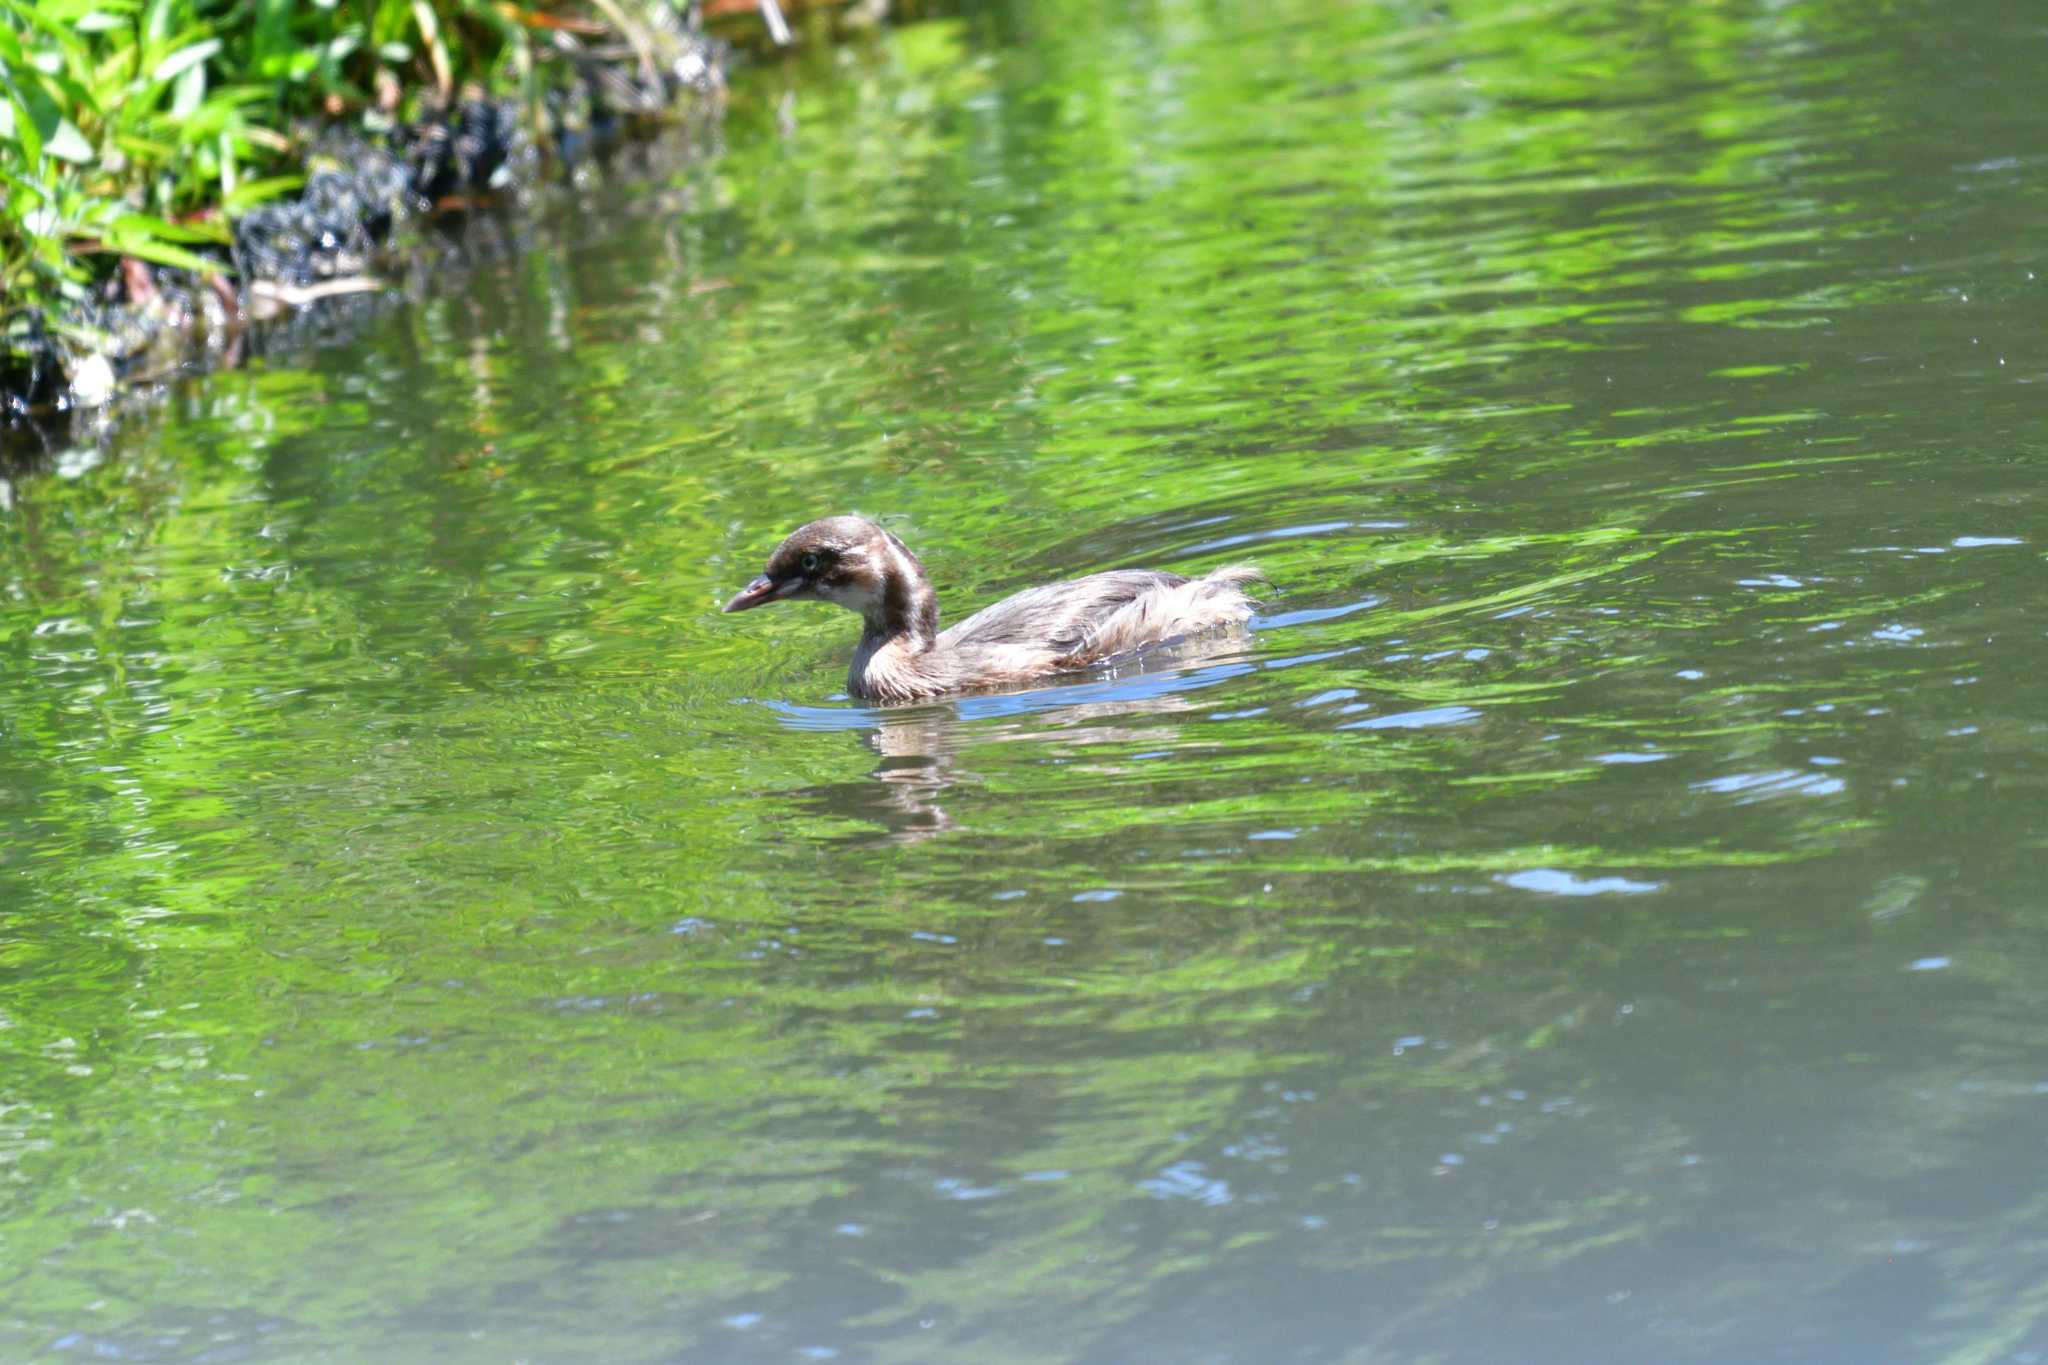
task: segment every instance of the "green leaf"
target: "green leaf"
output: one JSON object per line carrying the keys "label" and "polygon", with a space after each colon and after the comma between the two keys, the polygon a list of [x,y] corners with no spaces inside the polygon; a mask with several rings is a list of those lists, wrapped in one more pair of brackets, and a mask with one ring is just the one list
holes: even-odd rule
{"label": "green leaf", "polygon": [[179,74],[174,91],[171,109],[172,117],[181,118],[188,117],[201,106],[205,98],[207,83],[207,70],[202,64],[187,68]]}
{"label": "green leaf", "polygon": [[145,41],[153,45],[164,40],[170,34],[175,0],[148,0],[140,25]]}
{"label": "green leaf", "polygon": [[287,175],[247,181],[237,187],[234,192],[223,199],[222,208],[229,217],[238,216],[254,205],[303,186],[304,175]]}
{"label": "green leaf", "polygon": [[177,154],[177,148],[171,143],[146,138],[137,134],[123,132],[116,135],[115,142],[118,148],[135,161],[146,164],[167,162]]}
{"label": "green leaf", "polygon": [[43,159],[43,140],[33,108],[24,106],[17,109],[12,99],[9,104],[10,117],[13,124],[13,132],[22,147],[26,162],[32,166],[38,166]]}
{"label": "green leaf", "polygon": [[221,264],[174,245],[144,235],[126,236],[111,232],[101,238],[101,249],[203,274],[218,273],[222,268]]}
{"label": "green leaf", "polygon": [[52,157],[78,164],[90,164],[98,158],[96,150],[77,127],[66,118],[60,117],[54,131],[46,141],[45,149]]}
{"label": "green leaf", "polygon": [[224,243],[229,239],[225,226],[216,221],[186,224],[174,223],[155,216],[136,213],[124,213],[112,220],[108,230],[125,236],[142,235],[174,242],[201,243]]}
{"label": "green leaf", "polygon": [[[47,91],[51,91],[64,107],[89,111],[96,116],[104,112],[102,102],[90,87],[65,71],[59,63],[54,69],[39,72],[41,86]],[[109,92],[118,99],[121,92],[117,90]]]}
{"label": "green leaf", "polygon": [[0,8],[13,12],[30,25],[52,37],[66,53],[74,55],[83,60],[85,51],[76,36],[65,23],[43,12],[39,5],[26,4],[19,0],[0,0]]}
{"label": "green leaf", "polygon": [[54,22],[76,28],[81,19],[89,16],[102,7],[97,0],[36,0],[36,9]]}
{"label": "green leaf", "polygon": [[31,181],[5,171],[0,171],[0,183],[4,183],[13,188],[17,193],[29,196],[40,202],[47,203],[50,197],[49,190]]}
{"label": "green leaf", "polygon": [[153,121],[149,128],[152,133],[166,132],[175,136],[180,146],[191,147],[240,122],[241,116],[235,102],[216,96],[189,113],[181,116]]}
{"label": "green leaf", "polygon": [[66,239],[79,235],[78,225],[53,207],[46,206],[33,209],[23,216],[20,230],[25,234],[27,243],[37,256],[46,261],[60,261],[66,257]]}
{"label": "green leaf", "polygon": [[151,80],[155,82],[168,82],[187,70],[204,62],[223,48],[222,39],[211,38],[190,45],[170,54],[158,63],[151,75]]}

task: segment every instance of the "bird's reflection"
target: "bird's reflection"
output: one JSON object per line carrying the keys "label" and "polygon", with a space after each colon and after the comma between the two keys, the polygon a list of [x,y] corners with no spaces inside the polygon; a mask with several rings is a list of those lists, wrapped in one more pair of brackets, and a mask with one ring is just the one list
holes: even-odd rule
{"label": "bird's reflection", "polygon": [[1229,633],[1152,650],[1064,685],[1018,693],[960,698],[943,704],[843,713],[866,721],[861,740],[880,757],[868,783],[826,783],[804,792],[814,810],[880,824],[894,842],[915,843],[954,831],[961,826],[946,804],[949,790],[975,786],[982,780],[967,760],[967,750],[1005,742],[1036,743],[1068,750],[1091,745],[1136,745],[1167,749],[1181,740],[1184,718],[1199,709],[1195,693],[1253,667],[1245,660],[1247,636]]}
{"label": "bird's reflection", "polygon": [[[1194,710],[1193,700],[1171,694],[1144,698],[1074,703],[1013,720],[973,721],[952,710],[909,715],[884,714],[866,740],[882,759],[871,775],[880,785],[867,813],[880,818],[894,840],[913,843],[955,829],[957,823],[941,801],[949,787],[980,782],[979,775],[960,760],[966,743],[1041,742],[1067,748],[1100,744],[1141,743],[1164,748],[1178,741],[1181,726],[1163,722],[1163,716]],[[1109,717],[1127,717],[1136,724],[1098,724]]]}

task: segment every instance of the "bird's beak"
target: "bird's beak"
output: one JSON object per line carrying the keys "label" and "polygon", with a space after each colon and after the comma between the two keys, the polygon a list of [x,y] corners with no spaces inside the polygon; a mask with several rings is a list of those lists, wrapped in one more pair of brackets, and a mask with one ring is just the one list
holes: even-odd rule
{"label": "bird's beak", "polygon": [[780,585],[766,574],[758,576],[724,605],[723,612],[730,613],[748,610],[778,599],[794,589],[800,580],[792,579]]}

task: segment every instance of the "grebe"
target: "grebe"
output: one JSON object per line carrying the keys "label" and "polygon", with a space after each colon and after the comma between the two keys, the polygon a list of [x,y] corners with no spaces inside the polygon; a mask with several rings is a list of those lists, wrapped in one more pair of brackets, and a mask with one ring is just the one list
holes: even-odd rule
{"label": "grebe", "polygon": [[788,536],[770,558],[765,571],[724,605],[724,612],[739,612],[782,600],[825,600],[861,614],[865,626],[850,668],[847,690],[859,699],[886,702],[918,700],[959,691],[1004,687],[1083,667],[1160,642],[1247,621],[1254,605],[1241,586],[1261,576],[1252,565],[1227,565],[1195,579],[1155,570],[1117,570],[1025,589],[940,632],[936,597],[921,563],[896,536],[862,517],[838,516],[810,522]]}

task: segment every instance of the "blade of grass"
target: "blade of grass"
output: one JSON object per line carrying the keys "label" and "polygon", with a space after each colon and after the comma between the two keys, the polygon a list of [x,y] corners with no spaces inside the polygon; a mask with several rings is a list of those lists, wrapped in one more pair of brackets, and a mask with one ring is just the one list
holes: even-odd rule
{"label": "blade of grass", "polygon": [[447,49],[442,39],[437,18],[428,0],[413,0],[412,7],[415,20],[427,49],[441,98],[445,103],[453,89],[452,67]]}

